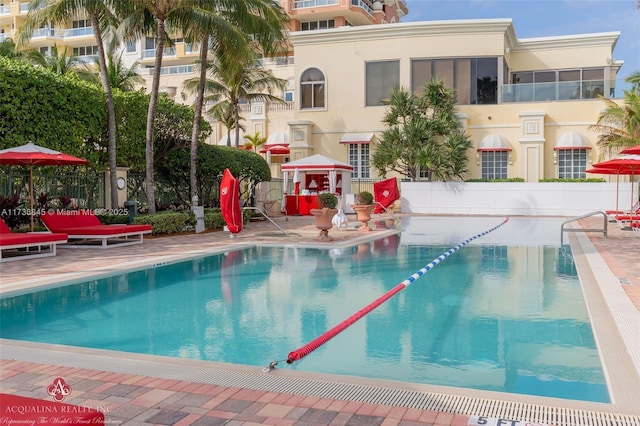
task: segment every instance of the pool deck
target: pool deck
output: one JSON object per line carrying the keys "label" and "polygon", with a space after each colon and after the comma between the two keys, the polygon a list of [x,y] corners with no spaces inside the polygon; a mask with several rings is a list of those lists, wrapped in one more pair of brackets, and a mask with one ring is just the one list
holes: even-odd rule
{"label": "pool deck", "polygon": [[[588,305],[598,344],[615,367],[605,368],[615,400],[610,404],[603,404],[375,380],[349,378],[291,371],[282,365],[268,373],[252,367],[48,345],[0,339],[0,392],[51,401],[46,388],[59,376],[73,388],[65,403],[103,409],[108,424],[137,425],[366,425],[467,425],[471,416],[476,415],[561,425],[619,425],[640,426],[640,254],[640,234],[622,230],[614,223],[610,223],[608,237],[595,232],[569,234],[569,238],[587,299],[601,300]],[[285,237],[269,222],[252,222],[234,239],[225,232],[219,232],[146,239],[144,244],[103,250],[59,247],[57,256],[4,263],[0,266],[0,295],[101,275],[213,252],[227,251],[253,244],[306,246],[331,245],[340,247],[367,241],[396,231],[379,229],[365,234],[355,230],[331,231],[332,243],[318,243],[313,240],[317,234],[312,217],[274,217],[274,221],[290,234]],[[593,217],[579,221],[582,228],[596,228],[602,225],[602,218]]]}

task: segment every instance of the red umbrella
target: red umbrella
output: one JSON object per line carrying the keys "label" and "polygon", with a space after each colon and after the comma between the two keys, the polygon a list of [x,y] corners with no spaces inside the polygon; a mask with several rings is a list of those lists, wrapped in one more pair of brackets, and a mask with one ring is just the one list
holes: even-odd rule
{"label": "red umbrella", "polygon": [[376,207],[373,213],[382,213],[397,200],[401,197],[400,196],[396,178],[390,178],[385,180],[374,183],[374,196],[376,203]]}
{"label": "red umbrella", "polygon": [[33,208],[34,201],[33,188],[33,166],[40,166],[55,165],[59,166],[89,164],[87,160],[82,159],[50,149],[39,146],[30,142],[21,146],[0,150],[0,164],[7,165],[23,165],[31,167],[29,176],[30,182],[30,202],[31,232],[34,227]]}
{"label": "red umbrella", "polygon": [[225,168],[220,186],[220,206],[222,215],[226,223],[228,230],[233,234],[239,233],[242,230],[243,224],[242,210],[240,205],[239,192],[239,181],[231,174],[230,170]]}
{"label": "red umbrella", "polygon": [[640,145],[635,145],[637,146],[630,147],[625,149],[620,152],[620,154],[629,154],[640,155]]}
{"label": "red umbrella", "polygon": [[[612,169],[616,170],[621,174],[630,174],[631,178],[631,204],[630,213],[633,209],[634,199],[634,174],[640,174],[640,155],[635,155],[621,155],[613,159],[594,164],[593,165],[594,168]],[[633,222],[633,214],[631,217]]]}

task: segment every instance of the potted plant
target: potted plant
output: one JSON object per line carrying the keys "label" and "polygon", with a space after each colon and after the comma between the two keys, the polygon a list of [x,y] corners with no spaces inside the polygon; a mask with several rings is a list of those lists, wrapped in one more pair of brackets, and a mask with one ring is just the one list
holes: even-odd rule
{"label": "potted plant", "polygon": [[355,210],[357,217],[355,218],[363,224],[358,230],[365,232],[371,231],[370,230],[368,223],[371,219],[371,213],[375,207],[374,198],[371,193],[366,191],[361,191],[355,198],[356,204],[351,207]]}
{"label": "potted plant", "polygon": [[319,208],[310,209],[310,213],[316,218],[316,227],[320,229],[320,233],[316,240],[316,241],[323,242],[332,241],[333,239],[328,236],[328,230],[333,227],[332,220],[333,216],[337,213],[338,198],[333,194],[329,193],[322,193],[317,196],[317,201]]}

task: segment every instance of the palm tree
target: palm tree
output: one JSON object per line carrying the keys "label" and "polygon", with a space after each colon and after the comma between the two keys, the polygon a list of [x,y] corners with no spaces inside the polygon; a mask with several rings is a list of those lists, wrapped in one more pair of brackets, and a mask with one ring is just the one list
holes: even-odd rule
{"label": "palm tree", "polygon": [[[286,37],[284,32],[285,24],[288,20],[288,16],[278,3],[268,0],[247,0],[243,2],[234,2],[222,1],[205,3],[216,11],[208,25],[203,26],[200,21],[184,23],[183,30],[186,39],[200,40],[200,64],[206,64],[209,50],[215,51],[226,46],[233,46],[236,53],[251,51],[252,45],[257,45],[263,53],[268,56],[279,54],[286,51]],[[190,176],[191,200],[196,194],[196,163],[198,142],[200,135],[200,122],[203,112],[207,66],[201,66],[197,87],[192,90],[196,95],[194,119],[190,151]],[[228,111],[219,110],[217,114],[219,119],[225,115],[229,117]],[[242,127],[237,119],[234,125],[227,125],[227,129]],[[228,134],[228,144],[230,139]]]}
{"label": "palm tree", "polygon": [[257,153],[258,148],[266,143],[267,139],[266,137],[261,136],[259,132],[257,132],[253,134],[255,135],[245,135],[244,138],[246,141],[244,145],[246,147],[250,147]]}
{"label": "palm tree", "polygon": [[[244,102],[285,102],[282,98],[271,94],[269,90],[275,88],[283,91],[288,81],[276,77],[269,71],[260,66],[258,54],[254,51],[248,55],[241,57],[237,50],[229,49],[225,46],[220,46],[214,53],[214,61],[209,64],[209,72],[213,79],[206,79],[204,86],[204,102],[211,102],[215,105],[207,112],[213,115],[221,115],[217,110],[231,111],[234,123],[236,148],[240,147],[240,126],[236,124],[241,121],[240,112],[240,105]],[[185,88],[192,92],[199,83],[199,79],[190,79],[185,82]]]}
{"label": "palm tree", "polygon": [[640,86],[638,83],[640,80],[640,72],[636,72],[626,79],[625,81],[632,84],[632,89],[624,91],[624,98],[622,106],[611,99],[601,98],[607,105],[605,110],[599,116],[594,129],[600,132],[598,143],[599,146],[610,152],[621,148],[640,145]]}
{"label": "palm tree", "polygon": [[[137,85],[142,85],[146,81],[136,72],[138,62],[133,63],[130,67],[126,67],[122,60],[123,50],[116,58],[112,49],[107,54],[107,65],[108,79],[112,89],[117,89],[124,92],[134,91]],[[99,82],[101,77],[99,70],[97,73],[94,65],[88,65],[80,76],[86,80],[94,82]]]}
{"label": "palm tree", "polygon": [[11,38],[7,38],[0,42],[0,56],[11,58],[19,58],[22,56],[22,52],[16,49],[15,42]]}
{"label": "palm tree", "polygon": [[47,23],[63,23],[83,13],[89,17],[97,45],[99,66],[101,71],[101,80],[106,99],[108,126],[108,155],[111,191],[110,195],[111,205],[114,208],[118,206],[116,144],[116,122],[114,101],[108,75],[104,43],[104,36],[108,36],[110,30],[116,22],[113,12],[114,2],[127,0],[51,0],[44,3],[40,0],[30,0],[29,9],[26,21],[20,29],[18,37],[19,45],[27,41],[31,36],[33,30]]}
{"label": "palm tree", "polygon": [[56,44],[53,45],[51,55],[46,55],[35,49],[30,49],[23,52],[22,58],[33,64],[49,70],[57,74],[64,74],[72,72],[79,72],[83,63],[78,57],[69,53],[66,46],[63,51],[60,52]]}

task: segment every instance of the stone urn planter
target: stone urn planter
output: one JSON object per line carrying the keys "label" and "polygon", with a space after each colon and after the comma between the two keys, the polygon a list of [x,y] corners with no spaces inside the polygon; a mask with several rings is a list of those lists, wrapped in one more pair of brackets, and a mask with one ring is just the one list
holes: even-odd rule
{"label": "stone urn planter", "polygon": [[328,234],[329,229],[333,227],[332,219],[336,215],[338,211],[336,208],[338,201],[337,197],[335,195],[328,193],[323,193],[317,197],[319,208],[310,209],[310,213],[315,217],[316,223],[316,227],[320,230],[320,234],[315,240],[319,242],[328,242],[334,240]]}
{"label": "stone urn planter", "polygon": [[333,216],[339,211],[336,209],[325,208],[314,209],[310,209],[310,213],[315,217],[316,223],[316,228],[320,229],[320,233],[316,240],[316,241],[321,242],[328,242],[333,241],[333,238],[328,235],[328,231],[333,227],[332,220]]}
{"label": "stone urn planter", "polygon": [[371,220],[371,212],[375,209],[376,205],[375,206],[373,196],[370,192],[363,191],[356,196],[356,204],[350,207],[356,212],[356,219],[362,223],[361,228],[360,226],[359,231],[366,232],[372,231],[367,223]]}

